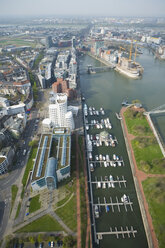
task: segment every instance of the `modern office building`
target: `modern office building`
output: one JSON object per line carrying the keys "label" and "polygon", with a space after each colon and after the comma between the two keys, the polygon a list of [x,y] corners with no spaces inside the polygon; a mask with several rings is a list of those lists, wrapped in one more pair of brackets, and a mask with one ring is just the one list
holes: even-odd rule
{"label": "modern office building", "polygon": [[31,180],[31,185],[33,190],[40,190],[46,188],[50,189],[50,190],[58,188],[57,187],[59,182],[64,179],[70,176],[70,160],[71,146],[71,142],[70,129],[68,128],[54,128],[52,132],[50,133],[45,133],[41,136],[36,157],[33,169]]}
{"label": "modern office building", "polygon": [[72,113],[68,113],[67,110],[67,96],[68,95],[60,93],[62,94],[55,94],[55,103],[49,105],[49,118],[54,126],[55,127],[67,127],[71,129],[72,131],[74,128],[74,122]]}

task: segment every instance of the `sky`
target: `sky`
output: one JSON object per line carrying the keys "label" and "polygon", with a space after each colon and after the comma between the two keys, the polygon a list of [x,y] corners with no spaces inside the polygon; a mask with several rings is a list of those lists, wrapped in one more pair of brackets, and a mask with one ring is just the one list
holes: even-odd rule
{"label": "sky", "polygon": [[15,16],[19,17],[49,15],[79,15],[84,16],[82,15],[92,16],[96,15],[105,16],[136,16],[156,17],[158,16],[165,17],[165,0],[0,0],[0,17],[9,17]]}

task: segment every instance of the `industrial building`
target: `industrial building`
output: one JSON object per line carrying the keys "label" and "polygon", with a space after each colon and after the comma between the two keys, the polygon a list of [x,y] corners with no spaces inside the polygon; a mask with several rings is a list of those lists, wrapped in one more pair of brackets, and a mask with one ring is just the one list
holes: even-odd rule
{"label": "industrial building", "polygon": [[46,188],[50,189],[48,190],[56,189],[58,185],[58,182],[70,176],[70,164],[71,142],[70,128],[54,128],[51,133],[45,133],[41,136],[36,157],[33,169],[31,180],[31,185],[33,190],[40,190]]}

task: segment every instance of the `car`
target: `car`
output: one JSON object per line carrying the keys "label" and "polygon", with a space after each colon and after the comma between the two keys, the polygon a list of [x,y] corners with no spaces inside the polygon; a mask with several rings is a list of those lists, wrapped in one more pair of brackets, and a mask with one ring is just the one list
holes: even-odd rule
{"label": "car", "polygon": [[51,247],[54,247],[54,243],[55,242],[51,241]]}
{"label": "car", "polygon": [[29,212],[28,212],[24,215],[28,216],[29,214]]}
{"label": "car", "polygon": [[39,246],[39,248],[43,248],[43,243],[41,242]]}
{"label": "car", "polygon": [[49,241],[48,246],[51,246],[51,241]]}

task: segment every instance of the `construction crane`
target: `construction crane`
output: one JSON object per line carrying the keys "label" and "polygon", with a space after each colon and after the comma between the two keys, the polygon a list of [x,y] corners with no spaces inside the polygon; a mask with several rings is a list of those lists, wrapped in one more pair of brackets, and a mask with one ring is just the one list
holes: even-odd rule
{"label": "construction crane", "polygon": [[136,43],[135,50],[134,58],[134,62],[135,64],[137,53],[137,49],[138,45]]}
{"label": "construction crane", "polygon": [[121,54],[121,50],[126,50],[126,49],[120,46],[119,54],[120,52]]}
{"label": "construction crane", "polygon": [[131,44],[129,56],[129,61],[131,61],[132,57],[132,50],[133,46],[133,42],[132,40]]}

